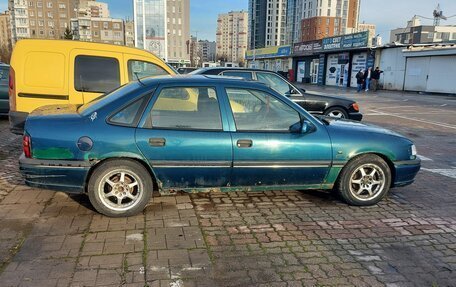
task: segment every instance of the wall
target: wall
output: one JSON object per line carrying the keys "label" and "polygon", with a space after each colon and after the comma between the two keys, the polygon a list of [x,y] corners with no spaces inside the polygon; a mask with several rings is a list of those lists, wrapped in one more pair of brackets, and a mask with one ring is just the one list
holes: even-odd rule
{"label": "wall", "polygon": [[393,90],[402,90],[403,88],[405,73],[406,63],[406,59],[402,52],[405,47],[399,47],[397,48],[393,48],[378,50],[377,51],[376,57],[379,58],[378,65],[384,72],[381,76],[380,81],[380,85],[382,85],[384,89]]}

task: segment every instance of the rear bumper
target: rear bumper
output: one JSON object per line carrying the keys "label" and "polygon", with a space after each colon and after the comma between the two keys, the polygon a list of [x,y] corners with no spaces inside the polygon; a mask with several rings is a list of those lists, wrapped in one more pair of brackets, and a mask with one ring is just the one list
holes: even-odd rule
{"label": "rear bumper", "polygon": [[348,117],[350,120],[361,121],[363,117],[363,115],[361,113],[357,112],[349,112]]}
{"label": "rear bumper", "polygon": [[411,184],[414,180],[416,175],[420,169],[421,167],[421,160],[419,159],[414,159],[416,160],[398,161],[394,162],[395,170],[395,179],[393,185],[393,187],[397,187],[404,186]]}
{"label": "rear bumper", "polygon": [[22,135],[24,131],[24,127],[26,119],[28,115],[28,113],[24,112],[10,111],[9,114],[10,127],[10,131],[15,134]]}
{"label": "rear bumper", "polygon": [[48,160],[29,159],[22,155],[19,160],[20,170],[25,179],[26,184],[33,187],[49,189],[71,193],[84,193],[86,180],[90,169],[93,164],[85,161],[70,161]]}

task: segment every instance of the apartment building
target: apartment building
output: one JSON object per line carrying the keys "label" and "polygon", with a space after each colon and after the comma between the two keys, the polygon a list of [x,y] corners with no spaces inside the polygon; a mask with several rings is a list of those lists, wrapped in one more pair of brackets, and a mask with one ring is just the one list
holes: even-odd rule
{"label": "apartment building", "polygon": [[77,40],[111,44],[120,45],[125,45],[125,37],[124,22],[122,19],[108,18],[80,17],[71,19],[71,29],[73,33],[73,39]]}
{"label": "apartment building", "polygon": [[197,46],[198,55],[200,56],[200,63],[207,62],[215,62],[216,60],[216,46],[217,46],[215,41],[201,40],[199,40]]}
{"label": "apartment building", "polygon": [[422,25],[420,19],[416,16],[407,22],[407,26],[402,28],[393,29],[390,33],[390,42],[396,42],[404,44],[423,44],[448,42],[452,42],[456,41],[456,26],[454,25],[440,26]]}
{"label": "apartment building", "polygon": [[110,13],[109,8],[107,3],[101,2],[92,1],[84,0],[79,0],[79,15],[84,16],[100,18],[110,18]]}
{"label": "apartment building", "polygon": [[13,42],[23,38],[61,39],[62,38],[67,27],[69,27],[70,19],[76,16],[76,13],[78,5],[78,0],[29,0],[25,1],[19,0],[9,0],[10,8],[12,19],[12,32]]}
{"label": "apartment building", "polygon": [[348,34],[353,33],[358,31],[358,21],[360,0],[301,0],[299,4],[302,6],[301,23],[301,37],[300,41],[311,41],[333,36]]}
{"label": "apartment building", "polygon": [[216,52],[217,58],[225,62],[243,63],[245,59],[245,55],[248,44],[248,13],[244,11],[232,11],[225,14],[219,14],[217,22],[216,45]]}
{"label": "apartment building", "polygon": [[3,12],[5,13],[0,13],[0,49],[6,49],[10,50],[12,45],[11,40],[11,34],[10,19],[10,15],[8,11]]}
{"label": "apartment building", "polygon": [[134,32],[135,28],[134,25],[134,21],[128,20],[127,19],[124,23],[124,32],[125,37],[124,41],[126,46],[131,47],[135,47],[135,36]]}
{"label": "apartment building", "polygon": [[249,0],[248,15],[249,20],[248,29],[249,33],[248,37],[249,41],[249,49],[256,49],[271,46],[277,46],[284,45],[287,40],[287,0]]}
{"label": "apartment building", "polygon": [[150,51],[164,59],[173,66],[178,66],[190,64],[190,0],[134,0],[134,15],[136,46]]}

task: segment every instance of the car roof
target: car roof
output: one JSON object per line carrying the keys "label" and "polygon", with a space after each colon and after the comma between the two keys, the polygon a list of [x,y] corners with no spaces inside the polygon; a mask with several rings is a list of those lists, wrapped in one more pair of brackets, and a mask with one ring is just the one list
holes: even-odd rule
{"label": "car roof", "polygon": [[232,77],[209,75],[186,75],[169,75],[163,76],[149,77],[141,79],[141,81],[144,85],[151,86],[159,84],[216,84],[223,84],[234,85],[238,84],[243,86],[247,85],[250,87],[259,87],[263,88],[268,86],[258,81],[247,80],[243,78],[239,77]]}
{"label": "car roof", "polygon": [[255,71],[261,72],[265,72],[276,73],[276,72],[268,70],[258,69],[254,68],[236,67],[205,67],[197,70],[196,72],[201,73],[203,73],[209,71],[225,71],[229,70],[238,71],[257,72]]}
{"label": "car roof", "polygon": [[11,66],[5,63],[0,62],[0,67],[9,67]]}

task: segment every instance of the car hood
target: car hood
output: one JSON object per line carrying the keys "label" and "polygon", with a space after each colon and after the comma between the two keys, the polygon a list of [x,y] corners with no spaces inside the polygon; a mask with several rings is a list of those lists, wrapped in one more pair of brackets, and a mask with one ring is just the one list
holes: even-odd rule
{"label": "car hood", "polygon": [[35,109],[31,114],[30,112],[29,117],[38,117],[57,116],[79,116],[78,109],[78,105],[48,105]]}
{"label": "car hood", "polygon": [[323,121],[327,124],[329,130],[335,130],[344,132],[348,134],[355,132],[360,134],[373,133],[378,134],[389,135],[398,137],[402,138],[406,138],[406,137],[394,131],[381,127],[375,125],[362,122],[355,121],[343,119],[339,119],[328,117],[320,116],[319,119]]}

